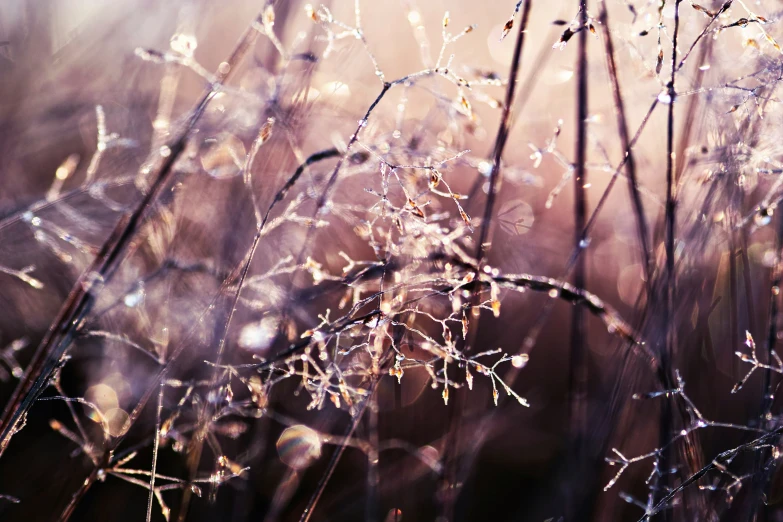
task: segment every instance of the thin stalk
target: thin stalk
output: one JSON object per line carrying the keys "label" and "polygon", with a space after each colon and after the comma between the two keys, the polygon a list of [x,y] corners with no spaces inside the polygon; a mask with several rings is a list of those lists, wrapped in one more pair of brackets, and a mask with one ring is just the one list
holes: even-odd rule
{"label": "thin stalk", "polygon": [[[783,214],[778,219],[778,225],[776,237],[776,261],[772,271],[772,276],[770,284],[769,301],[769,308],[767,324],[767,359],[769,365],[773,359],[773,354],[777,342],[778,332],[779,300],[780,288],[783,283],[783,261],[781,261],[781,253],[783,250]],[[768,368],[764,373],[763,391],[764,390],[761,412],[760,415],[760,427],[765,425],[772,406],[773,399],[772,378],[772,372]]]}
{"label": "thin stalk", "polygon": [[[674,106],[676,99],[676,89],[675,84],[678,67],[677,56],[678,37],[680,21],[679,7],[682,0],[675,0],[673,43],[671,61],[671,75],[667,87],[669,100],[667,117],[666,162],[665,242],[664,311],[664,322],[665,340],[664,347],[659,359],[660,363],[659,370],[667,386],[670,385],[670,365],[676,342],[676,330],[674,324],[675,280],[675,255],[676,185],[674,177],[674,139],[675,129]],[[666,490],[666,483],[665,470],[669,469],[670,451],[666,447],[657,460],[657,468],[659,472],[654,479],[654,483],[651,489],[650,504],[656,505],[659,490]],[[661,405],[659,437],[662,447],[669,439],[673,420],[671,406],[667,400]],[[669,519],[669,512],[663,514],[664,519]]]}
{"label": "thin stalk", "polygon": [[[528,67],[529,72],[524,82],[520,85],[518,94],[514,100],[514,109],[510,118],[510,122],[509,133],[513,130],[514,126],[525,107],[538,83],[544,77],[536,72],[543,70],[550,59],[555,56],[547,46],[542,46],[535,58],[534,58],[532,66]],[[472,185],[468,195],[468,202],[473,201],[484,183],[484,175],[479,175]],[[545,41],[555,40],[561,29],[554,25],[545,38]]]}
{"label": "thin stalk", "polygon": [[742,264],[743,280],[747,310],[747,314],[749,319],[748,328],[751,332],[756,332],[756,320],[757,322],[755,299],[753,293],[753,283],[750,271],[750,261],[748,253],[748,238],[747,229],[743,228],[740,231],[742,245],[739,254],[742,260]]}
{"label": "thin stalk", "polygon": [[[739,338],[739,288],[737,260],[736,231],[732,225],[732,230],[729,231],[728,243],[729,265],[729,299],[730,317],[729,321],[730,341],[730,347],[734,349],[742,344]],[[736,372],[738,368],[738,358],[732,358],[734,365],[734,371]],[[733,218],[728,221],[733,225],[734,221]],[[735,189],[730,191],[736,193]]]}
{"label": "thin stalk", "polygon": [[511,119],[522,53],[524,45],[524,38],[532,4],[532,0],[527,0],[524,5],[510,70],[502,115],[495,141],[492,157],[492,168],[489,180],[489,190],[479,234],[476,257],[478,269],[482,267],[489,249],[487,242],[490,237],[491,222],[497,193],[500,183],[500,169],[502,156],[509,134],[512,123]]}
{"label": "thin stalk", "polygon": [[610,29],[608,23],[608,15],[605,0],[599,0],[599,21],[603,28],[601,32],[613,96],[616,120],[622,148],[626,155],[625,169],[628,180],[629,193],[636,220],[638,237],[642,254],[644,271],[649,293],[649,289],[652,281],[652,268],[649,241],[649,229],[639,191],[636,173],[636,166],[629,135],[624,103],[620,86],[615,59],[615,53]]}
{"label": "thin stalk", "polygon": [[153,442],[153,448],[152,465],[150,475],[150,489],[148,497],[148,501],[146,517],[146,522],[150,522],[151,520],[154,497],[158,455],[161,427],[161,417],[164,391],[164,387],[161,385],[158,397],[158,401],[156,415],[155,438]]}
{"label": "thin stalk", "polygon": [[[767,364],[772,364],[778,336],[778,331],[780,288],[783,283],[783,263],[781,259],[781,251],[783,251],[783,216],[779,216],[775,244],[776,260],[771,273],[769,292],[769,308],[767,322]],[[755,520],[757,512],[762,506],[762,499],[776,466],[770,462],[775,457],[768,454],[766,458],[759,454],[757,454],[753,466],[753,477],[748,504],[749,513],[747,517],[748,522]],[[763,429],[768,429],[772,428],[771,410],[774,402],[774,395],[772,375],[772,371],[768,368],[763,372],[762,394],[758,422],[758,426]]]}
{"label": "thin stalk", "polygon": [[380,504],[379,500],[379,485],[380,481],[379,466],[379,437],[378,426],[379,408],[377,398],[377,394],[372,394],[370,398],[366,415],[369,446],[367,456],[368,461],[367,484],[365,519],[366,522],[377,522],[379,519],[379,508]]}
{"label": "thin stalk", "polygon": [[669,98],[667,121],[666,190],[665,216],[666,234],[665,240],[666,260],[666,298],[665,302],[666,336],[666,356],[671,357],[674,347],[674,329],[672,325],[675,293],[675,255],[676,187],[674,177],[674,139],[675,129],[674,106],[676,98],[676,91],[675,84],[677,68],[677,51],[679,27],[680,23],[679,7],[682,0],[675,0],[675,10],[674,17],[675,23],[673,36],[672,63],[671,77],[667,86]]}
{"label": "thin stalk", "polygon": [[[566,515],[567,520],[576,520],[580,511],[582,494],[577,483],[583,479],[582,474],[586,455],[585,436],[587,429],[587,384],[588,378],[586,354],[586,324],[583,306],[577,305],[572,310],[569,373],[569,413],[571,466],[575,469],[571,476]],[[588,17],[586,0],[580,0],[579,7],[580,27],[576,62],[577,76],[577,109],[576,113],[577,125],[574,182],[574,224],[576,249],[581,247],[586,221],[587,143],[588,91],[588,78],[587,33]],[[586,267],[584,257],[580,256],[574,267],[573,282],[577,288],[584,289],[586,280]]]}

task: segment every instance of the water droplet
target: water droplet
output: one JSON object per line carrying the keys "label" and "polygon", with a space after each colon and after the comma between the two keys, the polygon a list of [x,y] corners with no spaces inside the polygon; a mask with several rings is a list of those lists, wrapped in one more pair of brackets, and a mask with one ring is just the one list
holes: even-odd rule
{"label": "water droplet", "polygon": [[493,168],[493,164],[488,161],[482,161],[478,163],[477,169],[480,174],[484,176],[490,176],[492,172]]}
{"label": "water droplet", "polygon": [[293,469],[298,470],[304,469],[308,467],[321,456],[321,451],[322,443],[317,432],[304,425],[295,425],[284,430],[277,441],[276,446],[281,461]]}
{"label": "water droplet", "polygon": [[511,362],[515,368],[520,369],[524,367],[527,363],[529,359],[529,354],[520,354],[512,357]]}
{"label": "water droplet", "polygon": [[164,145],[160,147],[159,152],[160,156],[165,158],[169,157],[171,154],[171,150],[168,146]]}
{"label": "water droplet", "polygon": [[186,57],[192,57],[198,45],[197,38],[193,35],[178,33],[172,36],[170,40],[170,46],[172,50]]}
{"label": "water droplet", "polygon": [[320,85],[320,91],[328,95],[346,99],[350,98],[351,94],[350,87],[345,83],[341,81],[330,81]]}
{"label": "water droplet", "polygon": [[224,179],[234,177],[240,175],[246,152],[244,145],[235,135],[226,132],[222,132],[216,137],[205,139],[202,145],[201,164],[205,171],[214,178],[219,179]]}
{"label": "water droplet", "polygon": [[84,395],[84,400],[94,405],[97,411],[93,408],[89,408],[86,415],[95,422],[102,422],[106,418],[105,413],[102,420],[100,412],[107,412],[113,409],[118,408],[119,402],[118,396],[114,388],[104,383],[99,383],[88,388]]}
{"label": "water droplet", "polygon": [[772,248],[765,250],[761,258],[761,264],[767,268],[771,268],[776,265],[777,259],[777,251]]}
{"label": "water droplet", "polygon": [[104,283],[104,279],[102,275],[97,272],[93,271],[87,274],[86,274],[81,284],[85,292],[94,294],[100,291]]}
{"label": "water droplet", "polygon": [[668,91],[669,90],[665,90],[660,92],[657,98],[659,102],[663,104],[670,104],[672,101],[671,97]]}
{"label": "water droplet", "polygon": [[641,264],[637,263],[626,266],[621,270],[617,280],[617,291],[622,302],[633,306],[644,286],[644,271]]}
{"label": "water droplet", "polygon": [[130,293],[126,294],[123,300],[125,306],[129,308],[133,308],[139,305],[142,301],[144,299],[145,293],[143,286],[139,286],[136,290]]}
{"label": "water droplet", "polygon": [[549,83],[553,85],[557,84],[561,84],[569,81],[573,78],[574,74],[573,68],[564,66],[559,68],[553,73],[551,75],[551,79]]}
{"label": "water droplet", "polygon": [[257,322],[248,324],[242,328],[239,337],[238,344],[245,349],[255,351],[265,351],[270,347],[277,335],[278,331],[279,322],[277,318],[273,316],[267,316]]}
{"label": "water droplet", "polygon": [[758,226],[764,226],[769,225],[772,219],[773,211],[771,208],[761,207],[756,213],[754,217],[754,223]]}
{"label": "water droplet", "polygon": [[587,248],[590,244],[590,239],[588,238],[582,238],[579,243],[579,247],[583,249]]}
{"label": "water droplet", "polygon": [[525,234],[529,231],[535,220],[533,209],[528,203],[522,200],[510,200],[501,205],[497,215],[497,220],[502,230],[511,235],[521,235]]}
{"label": "water droplet", "polygon": [[119,437],[125,434],[129,429],[131,424],[129,415],[126,411],[120,408],[114,408],[107,411],[104,415],[106,422],[106,428],[110,436],[115,437]]}

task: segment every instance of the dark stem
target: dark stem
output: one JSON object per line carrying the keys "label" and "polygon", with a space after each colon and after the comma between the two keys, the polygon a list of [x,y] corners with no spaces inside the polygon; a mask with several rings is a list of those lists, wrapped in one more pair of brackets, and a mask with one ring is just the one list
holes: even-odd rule
{"label": "dark stem", "polygon": [[666,190],[665,221],[666,234],[665,239],[666,261],[666,292],[665,307],[666,345],[665,349],[667,358],[671,356],[674,348],[673,307],[675,292],[675,253],[676,187],[674,177],[674,136],[675,132],[674,105],[676,98],[675,82],[677,69],[677,46],[679,27],[679,6],[682,0],[675,0],[675,24],[673,36],[672,63],[671,78],[667,85],[669,100],[667,120]]}
{"label": "dark stem", "polygon": [[613,41],[608,23],[608,14],[606,9],[605,0],[600,0],[599,5],[599,21],[603,27],[601,31],[612,90],[617,123],[622,149],[625,153],[625,167],[630,197],[633,207],[637,225],[637,231],[643,259],[643,266],[649,294],[649,290],[652,280],[652,268],[649,241],[649,230],[638,186],[635,161],[630,141],[624,103],[618,77]]}
{"label": "dark stem", "polygon": [[[674,106],[676,99],[675,83],[677,70],[677,49],[680,18],[679,13],[680,0],[675,0],[674,29],[672,42],[671,75],[667,86],[668,102],[666,153],[665,243],[664,308],[664,324],[665,342],[660,358],[660,371],[667,385],[671,385],[670,366],[675,348],[676,331],[674,324],[675,280],[675,250],[676,186],[674,178],[674,135],[675,131]],[[666,473],[669,468],[670,452],[666,447],[657,460],[659,474],[655,479],[651,493],[652,504],[656,504],[659,490],[666,490],[668,480]],[[670,439],[672,427],[672,409],[668,401],[662,403],[659,436],[661,447]],[[668,519],[668,511],[663,513],[664,519]]]}
{"label": "dark stem", "polygon": [[667,512],[666,508],[673,499],[685,489],[697,483],[698,480],[714,469],[719,469],[726,466],[738,455],[747,451],[759,451],[759,449],[771,445],[777,445],[783,432],[783,428],[778,428],[749,442],[732,449],[723,452],[719,454],[708,464],[703,467],[666,493],[659,501],[650,507],[649,511],[638,520],[638,522],[649,522],[652,516],[659,514],[663,514]]}
{"label": "dark stem", "polygon": [[[780,287],[783,282],[783,264],[781,260],[781,251],[783,247],[783,216],[779,216],[776,234],[776,260],[772,270],[769,293],[769,307],[767,323],[767,352],[766,364],[773,365],[773,354],[777,342],[778,330],[779,302]],[[775,458],[768,453],[755,455],[753,466],[753,477],[748,502],[748,514],[746,519],[750,522],[756,519],[757,513],[763,506],[762,502],[764,493],[767,488],[773,473],[777,467],[774,463]],[[758,426],[763,429],[772,428],[771,410],[774,400],[772,370],[766,369],[763,374],[762,394],[758,422]]]}
{"label": "dark stem", "polygon": [[150,473],[150,490],[148,498],[147,512],[146,517],[146,522],[150,522],[152,514],[152,509],[154,501],[154,496],[157,467],[161,428],[161,420],[164,392],[164,387],[160,385],[156,416],[155,435],[155,439],[153,442],[153,457]]}
{"label": "dark stem", "polygon": [[[783,251],[783,214],[778,219],[778,225],[776,237],[776,261],[773,269],[770,287],[767,338],[767,364],[772,365],[773,357],[778,335],[779,296],[781,284],[783,283],[783,263],[781,259],[781,251]],[[767,418],[771,410],[773,400],[772,379],[772,371],[768,369],[764,371],[763,396],[762,406],[760,414],[760,427],[764,427],[767,423]]]}
{"label": "dark stem", "polygon": [[[569,373],[569,424],[570,428],[569,461],[572,468],[566,512],[566,519],[570,521],[576,520],[586,515],[582,510],[583,493],[580,486],[585,477],[587,417],[587,389],[588,375],[586,345],[586,322],[582,306],[576,305],[572,310]],[[586,167],[587,153],[588,81],[587,31],[588,17],[586,0],[580,0],[579,9],[579,21],[580,27],[576,62],[577,74],[577,102],[576,121],[577,127],[574,181],[574,214],[575,248],[580,249],[585,238],[583,233],[586,222],[586,194],[587,172]],[[576,261],[573,273],[574,285],[578,288],[585,289],[586,269],[584,257],[580,256]]]}
{"label": "dark stem", "polygon": [[511,63],[503,110],[492,154],[492,168],[489,181],[489,190],[480,229],[476,257],[479,270],[482,266],[489,250],[488,241],[490,237],[491,222],[497,193],[500,183],[500,172],[502,155],[507,141],[511,124],[511,119],[523,48],[525,33],[529,18],[532,2],[531,0],[527,0],[524,5],[517,38]]}

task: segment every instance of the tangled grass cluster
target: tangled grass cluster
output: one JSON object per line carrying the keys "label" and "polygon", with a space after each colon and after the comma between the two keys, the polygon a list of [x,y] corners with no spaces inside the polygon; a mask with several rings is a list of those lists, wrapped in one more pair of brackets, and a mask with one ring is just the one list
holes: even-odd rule
{"label": "tangled grass cluster", "polygon": [[[783,366],[777,352],[783,223],[774,213],[783,196],[778,85],[783,77],[775,2],[586,2],[546,4],[523,0],[483,12],[460,1],[443,14],[437,2],[337,0],[320,5],[268,0],[226,52],[226,34],[210,33],[231,10],[195,1],[160,10],[164,24],[142,10],[130,19],[177,26],[166,47],[142,33],[101,35],[113,60],[100,82],[82,74],[98,66],[81,53],[91,25],[113,17],[89,12],[62,41],[42,45],[35,7],[26,10],[0,51],[9,79],[3,84],[8,130],[0,138],[5,157],[0,228],[2,418],[0,422],[0,509],[7,520],[605,520],[776,520],[781,427],[775,396]],[[19,90],[43,74],[51,84],[36,91]]]}

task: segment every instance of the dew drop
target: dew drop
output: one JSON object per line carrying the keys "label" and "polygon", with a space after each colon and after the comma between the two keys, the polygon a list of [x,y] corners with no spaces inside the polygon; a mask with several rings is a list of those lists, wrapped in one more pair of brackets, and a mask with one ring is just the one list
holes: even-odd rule
{"label": "dew drop", "polygon": [[512,357],[511,362],[515,368],[520,369],[524,367],[527,363],[529,359],[529,354],[520,354]]}
{"label": "dew drop", "polygon": [[763,207],[758,210],[754,217],[754,223],[759,227],[767,225],[771,223],[773,212],[772,208],[765,208]]}
{"label": "dew drop", "polygon": [[276,446],[281,461],[291,468],[297,470],[305,469],[321,456],[321,451],[322,443],[317,432],[304,425],[295,425],[284,430],[277,441]]}
{"label": "dew drop", "polygon": [[192,57],[198,45],[197,38],[193,35],[178,33],[172,36],[170,40],[170,46],[172,50],[186,57]]}
{"label": "dew drop", "polygon": [[214,178],[219,179],[224,179],[234,177],[240,175],[246,151],[244,145],[237,137],[229,133],[224,132],[215,137],[205,139],[202,145],[201,164],[205,171]]}
{"label": "dew drop", "polygon": [[124,296],[123,301],[126,307],[130,308],[134,308],[140,304],[144,300],[145,292],[143,286],[139,286],[135,291],[129,293]]}
{"label": "dew drop", "polygon": [[129,429],[131,424],[129,415],[126,411],[120,408],[114,408],[107,411],[104,415],[107,424],[106,428],[112,437],[119,437],[125,434]]}
{"label": "dew drop", "polygon": [[277,335],[279,323],[278,319],[273,316],[267,316],[259,321],[245,325],[240,332],[238,343],[244,349],[255,351],[266,351],[272,344]]}
{"label": "dew drop", "polygon": [[670,104],[672,101],[671,97],[667,90],[665,90],[660,92],[657,98],[659,102],[663,104]]}
{"label": "dew drop", "polygon": [[81,283],[83,290],[88,293],[95,294],[100,291],[104,283],[104,279],[102,275],[98,272],[92,271],[86,275]]}
{"label": "dew drop", "polygon": [[99,383],[88,388],[85,393],[84,399],[98,409],[89,408],[87,412],[87,417],[94,421],[99,423],[105,420],[108,421],[106,414],[101,415],[99,412],[106,412],[118,408],[119,400],[116,391],[110,385],[103,383]]}

